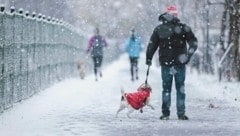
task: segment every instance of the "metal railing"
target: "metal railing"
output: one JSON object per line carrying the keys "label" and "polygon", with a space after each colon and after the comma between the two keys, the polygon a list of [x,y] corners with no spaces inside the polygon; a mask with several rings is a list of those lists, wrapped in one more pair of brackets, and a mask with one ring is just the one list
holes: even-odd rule
{"label": "metal railing", "polygon": [[[228,56],[233,46],[232,42],[228,47],[224,53],[221,57],[218,63],[218,68],[217,66],[218,70],[218,75],[219,83],[222,79],[222,78],[224,70],[224,68],[226,72],[226,68],[227,69],[229,73],[227,73],[228,75],[227,74],[228,81],[230,77],[230,73],[231,65],[229,65],[231,60],[226,60],[228,59],[227,58],[229,59],[229,56]],[[227,61],[227,65],[225,64],[226,65],[223,69],[223,62],[226,61]]]}
{"label": "metal railing", "polygon": [[[55,83],[70,77],[78,76],[76,60],[84,57],[87,43],[87,38],[76,32],[72,26],[57,19],[48,17],[47,19],[44,15],[33,13],[30,16],[29,12],[24,12],[21,8],[17,13],[14,8],[11,8],[10,12],[5,11],[4,7],[0,7],[0,112],[1,112],[8,108],[12,107],[14,103],[18,102],[27,98],[40,91],[49,87]],[[111,48],[109,52],[110,54],[110,59],[115,58],[117,55],[113,53],[116,48]],[[91,67],[91,63],[86,64]]]}

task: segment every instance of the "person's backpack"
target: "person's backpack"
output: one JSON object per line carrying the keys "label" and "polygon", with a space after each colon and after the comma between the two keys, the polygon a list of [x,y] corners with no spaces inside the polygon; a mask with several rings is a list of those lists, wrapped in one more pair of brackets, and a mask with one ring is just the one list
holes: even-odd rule
{"label": "person's backpack", "polygon": [[98,35],[99,36],[95,36],[94,39],[92,50],[92,55],[95,56],[103,56],[103,50],[104,42],[102,36]]}

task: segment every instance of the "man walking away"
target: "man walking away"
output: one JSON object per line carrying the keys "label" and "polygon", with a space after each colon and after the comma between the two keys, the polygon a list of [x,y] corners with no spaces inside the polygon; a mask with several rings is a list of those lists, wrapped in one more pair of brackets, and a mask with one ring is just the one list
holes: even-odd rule
{"label": "man walking away", "polygon": [[[170,115],[171,96],[171,92],[173,77],[175,80],[175,85],[177,93],[177,105],[176,103],[178,119],[181,120],[189,120],[185,113],[185,83],[186,65],[189,61],[191,57],[197,49],[197,39],[193,33],[190,27],[185,24],[181,23],[177,17],[178,13],[175,6],[167,6],[167,12],[160,15],[159,18],[160,23],[154,30],[147,48],[146,57],[146,64],[150,66],[154,54],[157,49],[159,49],[159,59],[161,67],[162,83],[163,90],[162,93],[162,114],[160,118],[162,120],[168,120]],[[188,42],[188,47],[187,45]]]}

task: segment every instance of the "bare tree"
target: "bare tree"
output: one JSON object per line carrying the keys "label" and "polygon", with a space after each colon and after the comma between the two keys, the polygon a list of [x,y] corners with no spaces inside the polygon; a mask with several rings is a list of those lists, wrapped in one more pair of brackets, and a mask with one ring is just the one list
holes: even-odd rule
{"label": "bare tree", "polygon": [[219,40],[220,38],[219,44],[220,42],[221,49],[224,53],[226,49],[225,48],[225,44],[224,46],[225,40],[225,35],[227,24],[227,19],[228,9],[229,5],[228,0],[225,0],[224,7],[224,9],[221,22],[221,31],[220,36]]}
{"label": "bare tree", "polygon": [[239,45],[239,37],[240,33],[239,31],[240,23],[239,25],[240,15],[239,10],[240,4],[240,0],[233,0],[228,2],[230,2],[229,10],[230,18],[230,22],[229,39],[229,43],[231,43],[232,41],[233,46],[232,50],[233,64],[232,68],[234,76],[235,76],[239,79],[237,80],[240,81],[240,62]]}

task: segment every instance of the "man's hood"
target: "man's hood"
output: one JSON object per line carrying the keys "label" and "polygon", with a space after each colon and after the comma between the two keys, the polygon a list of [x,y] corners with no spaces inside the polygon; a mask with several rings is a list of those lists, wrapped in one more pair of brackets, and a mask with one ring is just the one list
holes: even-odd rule
{"label": "man's hood", "polygon": [[168,13],[164,13],[159,16],[159,21],[163,22],[164,23],[170,23],[168,22],[176,23],[181,21],[175,16]]}

